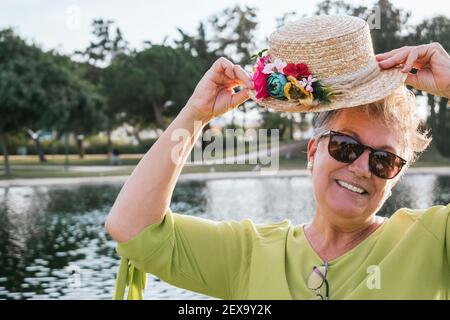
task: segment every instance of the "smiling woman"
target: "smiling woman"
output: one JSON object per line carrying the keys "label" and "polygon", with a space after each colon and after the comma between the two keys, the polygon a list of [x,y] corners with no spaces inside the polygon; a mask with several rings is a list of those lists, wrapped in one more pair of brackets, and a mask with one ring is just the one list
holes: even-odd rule
{"label": "smiling woman", "polygon": [[[218,59],[202,78],[185,107],[140,162],[121,190],[106,222],[106,228],[114,239],[118,241],[117,250],[122,259],[114,298],[124,298],[125,286],[129,285],[128,298],[141,298],[147,271],[174,285],[214,297],[231,299],[450,299],[450,205],[419,210],[400,208],[388,219],[376,215],[403,174],[431,141],[426,132],[422,132],[415,111],[414,99],[404,86],[405,82],[423,90],[450,97],[450,58],[440,45],[436,44],[400,49],[375,58],[367,23],[361,19],[347,16],[318,16],[303,19],[283,27],[270,36],[267,56],[260,55],[253,76],[224,58]],[[315,200],[315,212],[311,224],[293,225],[290,220],[268,224],[257,224],[249,219],[238,221],[214,221],[172,212],[169,206],[172,194],[180,172],[201,130],[193,124],[201,121],[203,127],[212,119],[239,105],[250,97],[265,107],[288,112],[320,112],[315,121],[315,135],[308,144],[308,157]],[[171,150],[177,146],[171,137],[179,127],[188,130],[191,137],[181,148],[180,161],[172,161]],[[235,93],[232,88],[243,84],[247,89]],[[415,75],[406,75],[412,67],[421,68]]]}
{"label": "smiling woman", "polygon": [[[308,144],[308,158],[316,199],[317,209],[313,222],[305,228],[306,234],[315,249],[324,260],[332,260],[352,248],[380,226],[383,221],[375,216],[391,193],[391,191],[406,170],[428,146],[431,140],[425,132],[421,132],[419,119],[415,111],[414,97],[402,86],[385,98],[366,105],[323,112],[316,115],[314,123],[314,136]],[[352,241],[356,236],[359,241]],[[324,235],[330,238],[325,240]]]}

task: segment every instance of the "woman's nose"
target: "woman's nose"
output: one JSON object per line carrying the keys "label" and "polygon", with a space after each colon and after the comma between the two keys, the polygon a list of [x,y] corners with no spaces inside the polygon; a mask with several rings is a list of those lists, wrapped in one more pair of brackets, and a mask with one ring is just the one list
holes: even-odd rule
{"label": "woman's nose", "polygon": [[369,159],[370,151],[366,149],[356,160],[348,165],[348,169],[354,173],[356,175],[360,177],[365,177],[369,178],[371,177],[371,173],[369,167]]}

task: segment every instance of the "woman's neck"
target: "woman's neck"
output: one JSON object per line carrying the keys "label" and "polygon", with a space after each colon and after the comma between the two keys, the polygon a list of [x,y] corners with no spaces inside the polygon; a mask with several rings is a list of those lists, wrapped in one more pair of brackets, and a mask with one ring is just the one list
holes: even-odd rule
{"label": "woman's neck", "polygon": [[359,244],[378,228],[383,223],[384,219],[374,215],[366,220],[356,224],[341,226],[332,223],[316,212],[312,223],[304,227],[305,235],[316,253],[325,261],[331,261],[341,256]]}

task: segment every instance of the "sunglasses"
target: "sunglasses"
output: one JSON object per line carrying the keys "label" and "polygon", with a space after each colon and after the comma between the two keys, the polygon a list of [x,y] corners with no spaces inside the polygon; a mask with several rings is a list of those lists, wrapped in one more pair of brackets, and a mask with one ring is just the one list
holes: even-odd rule
{"label": "sunglasses", "polygon": [[335,131],[327,131],[318,138],[329,136],[328,151],[331,157],[340,162],[347,163],[352,163],[362,155],[367,148],[370,151],[369,156],[369,170],[376,176],[383,179],[391,179],[397,176],[407,161],[393,153],[383,150],[378,150],[361,143],[351,136]]}
{"label": "sunglasses", "polygon": [[[329,300],[329,286],[328,282],[326,278],[328,269],[328,262],[325,262],[324,264],[318,267],[314,266],[311,274],[308,279],[308,288],[315,292],[316,296],[314,296],[318,299],[325,300]],[[321,288],[325,285],[325,294],[324,296],[321,292]]]}

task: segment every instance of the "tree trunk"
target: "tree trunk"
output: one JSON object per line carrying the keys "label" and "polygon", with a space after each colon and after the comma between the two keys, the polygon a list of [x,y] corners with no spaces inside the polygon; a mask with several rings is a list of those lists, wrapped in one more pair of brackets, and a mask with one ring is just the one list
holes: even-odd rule
{"label": "tree trunk", "polygon": [[450,132],[449,128],[447,126],[448,112],[447,105],[448,99],[441,97],[439,103],[438,119],[437,134],[437,139],[436,139],[438,151],[445,157],[450,157],[450,143],[448,142],[449,138]]}
{"label": "tree trunk", "polygon": [[428,94],[427,95],[427,103],[430,108],[430,112],[429,125],[432,131],[433,136],[434,135],[434,131],[437,130],[436,122],[435,103],[434,95]]}
{"label": "tree trunk", "polygon": [[83,138],[79,138],[77,134],[77,137],[76,137],[78,152],[80,160],[81,159],[85,158],[84,157],[84,151]]}
{"label": "tree trunk", "polygon": [[447,105],[448,99],[444,98],[440,98],[439,105],[439,109],[437,115],[435,109],[435,96],[428,93],[428,104],[431,109],[429,122],[432,132],[433,138],[433,142],[437,149],[439,153],[445,157],[450,157],[450,146],[448,143],[448,137],[450,133],[446,125],[447,117],[448,119]]}
{"label": "tree trunk", "polygon": [[107,134],[107,151],[109,155],[112,155],[112,142],[111,135],[112,133],[110,128],[108,128],[106,132]]}
{"label": "tree trunk", "polygon": [[247,114],[247,110],[245,106],[246,105],[242,105],[243,109],[243,114],[244,112],[243,119],[243,129],[245,133],[246,130],[246,122]]}
{"label": "tree trunk", "polygon": [[279,130],[279,136],[280,140],[282,140],[283,142],[285,132],[287,128],[287,126],[283,125],[279,128],[280,132]]}
{"label": "tree trunk", "polygon": [[0,133],[0,142],[2,149],[4,157],[4,170],[5,176],[8,176],[8,178],[11,174],[11,170],[9,161],[8,144],[7,138],[6,134],[2,133]]}
{"label": "tree trunk", "polygon": [[236,112],[234,108],[232,111],[231,109],[231,127],[234,128],[235,116],[235,112]]}
{"label": "tree trunk", "polygon": [[139,133],[140,133],[140,129],[141,128],[138,127],[134,128],[133,133],[133,135],[138,142],[139,145],[142,145],[142,140]]}
{"label": "tree trunk", "polygon": [[45,155],[41,147],[39,138],[35,138],[37,139],[33,139],[35,143],[36,147],[36,151],[37,151],[39,157],[39,161],[41,162],[45,162],[47,161],[45,157]]}
{"label": "tree trunk", "polygon": [[162,115],[161,109],[158,107],[156,103],[152,103],[152,108],[155,115],[155,118],[159,127],[164,130],[166,129],[166,125],[164,119]]}

